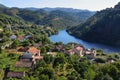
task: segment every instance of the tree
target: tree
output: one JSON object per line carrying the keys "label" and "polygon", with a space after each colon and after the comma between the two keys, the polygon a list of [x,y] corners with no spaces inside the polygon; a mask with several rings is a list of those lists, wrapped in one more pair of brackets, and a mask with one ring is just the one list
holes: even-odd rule
{"label": "tree", "polygon": [[84,72],[85,72],[89,69],[90,65],[89,66],[87,62],[80,62],[76,64],[74,64],[74,69],[80,74],[83,79],[84,77]]}
{"label": "tree", "polygon": [[111,78],[110,75],[107,74],[101,79],[104,80],[113,80],[112,76]]}
{"label": "tree", "polygon": [[43,67],[47,66],[46,65],[45,61],[43,59],[38,61],[37,60],[36,68]]}
{"label": "tree", "polygon": [[46,46],[46,51],[49,52],[51,51],[51,47],[50,46]]}
{"label": "tree", "polygon": [[27,76],[23,77],[22,76],[22,80],[29,80],[31,79]]}
{"label": "tree", "polygon": [[53,60],[53,59],[52,55],[45,55],[43,59],[44,59],[47,64],[50,64]]}
{"label": "tree", "polygon": [[64,54],[61,53],[57,55],[54,60],[53,65],[55,67],[59,66],[57,65],[62,65],[66,63],[66,59],[64,55]]}
{"label": "tree", "polygon": [[0,69],[0,76],[1,80],[2,80],[4,76],[4,72],[3,69]]}
{"label": "tree", "polygon": [[41,53],[44,54],[46,53],[46,48],[44,47],[41,48]]}
{"label": "tree", "polygon": [[[48,76],[48,79],[53,79],[55,74],[53,69],[49,67],[40,67],[36,71],[37,76],[39,76],[39,78],[46,78],[47,79],[47,76]],[[46,75],[46,76],[43,76],[43,75]],[[41,76],[42,75],[42,76]]]}
{"label": "tree", "polygon": [[119,71],[117,67],[111,64],[112,65],[109,65],[108,69],[108,73],[112,78],[116,80],[117,79],[117,75],[119,75]]}
{"label": "tree", "polygon": [[88,69],[88,70],[84,72],[84,78],[88,80],[93,80],[95,76],[95,72],[91,69]]}
{"label": "tree", "polygon": [[[8,78],[10,79],[6,79],[9,80],[19,80],[16,78]],[[26,80],[27,80],[27,79],[26,78]]]}
{"label": "tree", "polygon": [[0,50],[0,54],[4,52],[4,51],[1,47]]}
{"label": "tree", "polygon": [[94,60],[98,63],[105,63],[106,61],[106,59],[104,58],[97,58]]}
{"label": "tree", "polygon": [[107,64],[109,65],[103,65],[105,66],[101,68],[101,72],[102,71],[104,75],[107,74],[111,76],[112,78],[116,80],[118,75],[119,75],[119,70],[116,66],[112,64]]}
{"label": "tree", "polygon": [[26,41],[22,42],[22,45],[25,47],[30,45],[30,42],[28,40],[24,40]]}
{"label": "tree", "polygon": [[60,76],[55,79],[56,80],[67,80],[65,76]]}
{"label": "tree", "polygon": [[39,80],[49,80],[49,79],[48,75],[46,75],[42,74],[41,76],[40,74]]}
{"label": "tree", "polygon": [[94,80],[102,80],[102,79],[104,76],[102,72],[100,70],[95,76]]}
{"label": "tree", "polygon": [[77,80],[77,77],[72,75],[71,75],[66,78],[69,80]]}
{"label": "tree", "polygon": [[41,80],[37,77],[30,76],[30,79],[28,80]]}
{"label": "tree", "polygon": [[15,40],[14,41],[11,46],[13,48],[17,48],[19,45],[19,40],[17,39]]}
{"label": "tree", "polygon": [[54,76],[54,70],[52,68],[48,67],[44,68],[44,69],[42,73],[43,74],[48,75],[49,79],[52,79]]}
{"label": "tree", "polygon": [[71,71],[71,73],[67,75],[67,79],[70,80],[80,80],[80,74],[76,71]]}

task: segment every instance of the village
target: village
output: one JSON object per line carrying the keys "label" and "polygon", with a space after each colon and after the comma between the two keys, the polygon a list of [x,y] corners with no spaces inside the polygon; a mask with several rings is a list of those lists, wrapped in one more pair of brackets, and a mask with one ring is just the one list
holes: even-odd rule
{"label": "village", "polygon": [[[56,43],[55,45],[51,44],[45,44],[47,45],[40,44],[35,44],[32,46],[22,47],[24,46],[20,47],[19,47],[15,50],[18,50],[14,53],[18,54],[19,53],[20,55],[14,66],[16,68],[27,68],[29,70],[35,71],[36,67],[36,62],[39,60],[43,59],[45,57],[41,55],[41,49],[37,49],[37,47],[41,47],[46,46],[46,45],[51,47],[53,48],[45,52],[48,55],[50,55],[54,57],[56,56],[58,52],[61,52],[65,54],[66,55],[76,55],[80,57],[85,57],[89,60],[92,60],[94,64],[98,63],[96,62],[95,61],[97,55],[97,51],[94,49],[86,49],[81,45],[80,45],[73,43],[68,44],[67,46],[63,44],[59,43],[58,44]],[[22,77],[26,76],[26,72],[25,71],[21,72],[18,72],[10,71],[9,68],[6,68],[5,71],[4,79],[11,78],[16,78],[20,79]],[[24,40],[29,38],[30,37],[29,35],[25,37],[19,37],[19,38],[21,42],[24,41]],[[15,35],[11,35],[10,38],[10,39],[15,40],[17,37]],[[115,61],[112,59],[108,59],[107,62],[113,63]],[[8,48],[11,44],[11,43],[9,44],[3,48],[2,46],[2,49]],[[102,54],[105,56],[108,54]]]}
{"label": "village", "polygon": [[[79,57],[77,59],[81,62],[88,61],[92,63],[90,64],[96,64],[94,65],[102,64],[102,65],[110,63],[114,63],[114,62],[119,60],[119,55],[117,54],[112,55],[110,54],[106,54],[101,50],[91,49],[87,49],[82,45],[74,43],[63,44],[62,42],[58,42],[54,43],[52,42],[48,39],[44,37],[34,37],[37,33],[37,31],[34,35],[28,34],[27,33],[23,35],[17,35],[15,34],[19,32],[18,31],[17,29],[11,30],[11,27],[8,26],[6,29],[11,32],[13,33],[7,36],[9,40],[7,42],[3,43],[4,38],[0,38],[0,40],[2,43],[1,48],[2,54],[5,54],[4,51],[9,55],[13,56],[14,54],[18,56],[14,61],[15,62],[11,64],[10,65],[8,60],[8,62],[5,66],[3,70],[4,74],[3,75],[3,80],[5,80],[13,78],[21,79],[23,77],[35,75],[36,70],[38,65],[38,62],[46,59],[46,56],[49,56],[55,59],[59,56],[57,55],[64,55],[65,58],[67,58],[67,56],[75,56]],[[56,65],[54,60],[52,60],[50,64],[53,69],[55,64]],[[62,71],[57,74],[58,75],[64,74],[65,73],[61,73]],[[1,30],[0,28],[1,33],[3,32],[2,28]],[[48,28],[46,29],[50,30],[52,29]],[[32,74],[28,73],[30,72],[34,74]],[[115,58],[112,57],[115,56]],[[62,65],[64,63],[63,61]],[[65,63],[64,66],[66,65]],[[39,35],[41,35],[40,33]],[[41,38],[41,40],[39,39]],[[12,65],[12,69],[11,67]],[[32,42],[33,41],[35,42]],[[58,61],[59,63],[59,60]],[[60,61],[61,63],[61,60]],[[57,65],[58,67],[58,64]]]}
{"label": "village", "polygon": [[73,1],[75,0],[1,0],[0,3],[0,80],[120,80],[120,1],[118,0],[79,0]]}
{"label": "village", "polygon": [[[40,55],[40,50],[36,49],[38,48],[32,47],[27,48],[29,49],[25,48],[21,47],[23,48],[19,48],[18,50],[19,52],[23,52],[24,53],[20,55],[18,61],[16,61],[15,65],[16,69],[17,67],[28,68],[34,71],[37,59],[38,60],[43,59],[43,56]],[[96,51],[94,50],[89,50],[89,49],[84,52],[82,51],[84,51],[83,47],[77,45],[71,49],[70,50],[66,50],[64,51],[64,49],[62,45],[58,45],[54,47],[56,48],[53,50],[57,52],[47,52],[48,56],[49,55],[55,56],[57,53],[58,52],[63,52],[61,51],[65,52],[65,54],[70,55],[77,55],[81,57],[86,56],[90,59],[94,59],[96,56]],[[15,78],[20,78],[24,76],[25,76],[25,72],[15,72],[9,71],[7,68],[5,72],[6,75],[4,76],[7,78],[12,78],[10,77]]]}

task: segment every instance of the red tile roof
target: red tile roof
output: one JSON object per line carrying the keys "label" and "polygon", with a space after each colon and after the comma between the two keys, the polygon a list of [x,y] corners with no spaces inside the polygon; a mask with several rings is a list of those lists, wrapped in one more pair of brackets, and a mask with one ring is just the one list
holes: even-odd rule
{"label": "red tile roof", "polygon": [[71,49],[66,52],[74,54],[77,53],[79,53],[82,49],[83,51],[83,47],[79,46],[75,46],[77,47]]}
{"label": "red tile roof", "polygon": [[69,50],[67,51],[69,52],[75,52],[75,49],[71,49]]}
{"label": "red tile roof", "polygon": [[83,47],[78,46],[77,48],[76,46],[76,50],[83,50]]}
{"label": "red tile roof", "polygon": [[39,50],[34,47],[30,47],[27,51],[35,55],[35,54],[39,54]]}
{"label": "red tile roof", "polygon": [[67,51],[67,52],[71,54],[75,54],[76,50],[75,52],[75,49],[71,49]]}
{"label": "red tile roof", "polygon": [[25,39],[25,36],[19,36],[18,39],[23,40]]}

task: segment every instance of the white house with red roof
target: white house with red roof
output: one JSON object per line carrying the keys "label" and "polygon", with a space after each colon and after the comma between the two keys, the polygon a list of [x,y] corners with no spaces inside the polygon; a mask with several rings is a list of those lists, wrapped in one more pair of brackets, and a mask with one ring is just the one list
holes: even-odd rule
{"label": "white house with red roof", "polygon": [[82,57],[83,56],[83,52],[84,48],[82,46],[78,45],[75,46],[71,49],[67,50],[67,54],[71,54],[71,55],[75,54],[81,56]]}
{"label": "white house with red roof", "polygon": [[96,57],[96,50],[86,49],[84,55],[89,58],[91,59]]}
{"label": "white house with red roof", "polygon": [[37,59],[41,59],[42,57],[40,55],[40,50],[38,50],[38,49],[34,47],[30,47],[23,55],[23,58],[28,58]]}
{"label": "white house with red roof", "polygon": [[19,36],[18,38],[21,42],[25,41],[26,37],[25,39],[25,36]]}

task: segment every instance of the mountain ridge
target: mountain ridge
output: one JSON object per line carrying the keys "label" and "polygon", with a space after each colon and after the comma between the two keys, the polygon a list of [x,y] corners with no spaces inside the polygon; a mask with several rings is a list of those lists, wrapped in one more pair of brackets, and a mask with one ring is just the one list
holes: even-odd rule
{"label": "mountain ridge", "polygon": [[100,43],[114,46],[119,46],[120,48],[120,35],[119,37],[120,31],[120,22],[119,24],[120,18],[120,9],[118,8],[120,5],[120,3],[119,3],[113,8],[109,8],[102,10],[98,12],[94,15],[88,19],[84,22],[77,26],[69,29],[67,30],[70,34],[82,39],[90,42]]}
{"label": "mountain ridge", "polygon": [[[15,8],[17,7],[10,8],[6,8],[0,7],[0,13],[3,14],[4,14],[4,16],[2,14],[2,18],[3,18],[1,24],[9,24],[13,22],[16,22],[15,19],[11,19],[15,21],[10,22],[12,21],[9,21],[9,18],[6,20],[4,20],[8,22],[4,22],[3,20],[6,19],[5,17],[4,19],[5,14],[6,15],[11,17],[10,18],[13,17],[17,19],[18,17],[22,22],[22,24],[25,24],[26,22],[31,24],[32,25],[44,25],[51,26],[57,28],[63,29],[68,27],[77,25],[78,23],[83,21],[85,20],[94,14],[94,12],[78,12],[80,13],[76,12],[70,12],[59,10],[49,11],[51,12],[47,11],[43,10],[45,9],[39,9],[35,10],[36,8],[33,9],[32,7],[32,10],[27,9]],[[19,19],[17,23],[14,24],[18,24],[19,23]]]}
{"label": "mountain ridge", "polygon": [[28,7],[24,8],[21,8],[21,9],[34,10],[34,11],[40,9],[42,9],[49,12],[51,11],[58,10],[69,12],[73,11],[74,12],[82,12],[80,11],[85,12],[95,12],[97,11],[92,11],[85,9],[81,9],[69,8],[61,7],[57,7],[53,8],[49,7],[38,8],[34,7]]}

